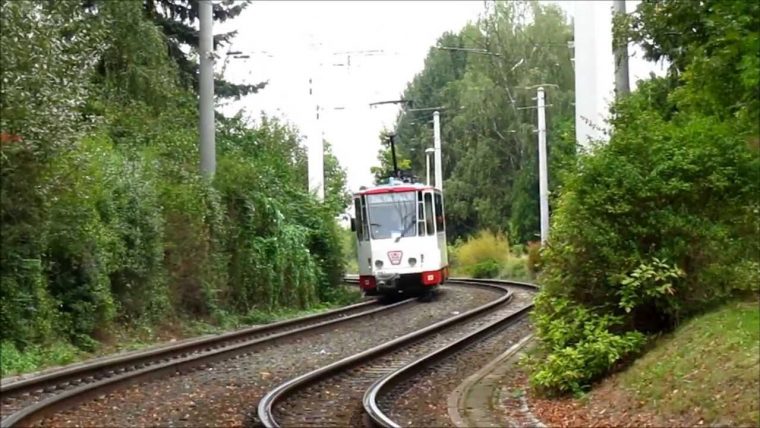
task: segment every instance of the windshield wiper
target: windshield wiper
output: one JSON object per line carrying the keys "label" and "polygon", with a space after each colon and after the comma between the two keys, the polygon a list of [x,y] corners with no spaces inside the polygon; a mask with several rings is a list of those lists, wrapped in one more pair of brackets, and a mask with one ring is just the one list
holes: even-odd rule
{"label": "windshield wiper", "polygon": [[398,243],[400,240],[404,235],[406,233],[413,227],[416,226],[416,222],[411,222],[411,223],[406,226],[406,227],[396,239],[396,240],[393,242]]}

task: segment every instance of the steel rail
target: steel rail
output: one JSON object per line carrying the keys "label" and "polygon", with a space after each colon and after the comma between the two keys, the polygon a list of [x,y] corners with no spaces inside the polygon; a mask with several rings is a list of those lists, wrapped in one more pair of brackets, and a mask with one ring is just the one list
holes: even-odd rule
{"label": "steel rail", "polygon": [[[397,385],[436,363],[453,355],[494,332],[513,324],[522,319],[533,307],[533,303],[530,304],[509,315],[495,321],[453,342],[415,360],[379,379],[365,391],[362,401],[364,411],[370,419],[371,423],[384,428],[399,428],[401,426],[384,413],[377,402],[378,397],[391,390]],[[537,291],[537,286],[527,283],[519,283],[519,285]]]}
{"label": "steel rail", "polygon": [[226,341],[231,341],[255,334],[261,334],[276,330],[296,324],[333,316],[345,312],[377,304],[377,300],[370,300],[320,313],[259,326],[251,327],[187,342],[125,355],[120,355],[97,360],[91,363],[67,367],[48,373],[0,384],[0,399],[6,399],[6,394],[18,394],[37,389],[42,385],[56,382],[63,383],[70,381],[72,377],[85,377],[86,373],[97,370],[104,370],[122,364],[139,364],[142,358],[153,360],[168,354],[188,351],[199,347]]}
{"label": "steel rail", "polygon": [[[258,405],[258,416],[262,425],[268,428],[275,428],[280,427],[273,413],[275,404],[295,392],[339,372],[344,371],[361,363],[386,354],[414,341],[421,339],[446,328],[460,323],[511,300],[513,293],[505,286],[514,284],[507,281],[495,281],[460,279],[455,280],[449,279],[451,283],[489,288],[503,291],[504,295],[497,299],[458,315],[435,323],[417,331],[410,333],[317,369],[285,382],[268,392],[260,401]],[[515,285],[521,286],[525,283],[515,283]]]}
{"label": "steel rail", "polygon": [[[153,350],[98,361],[3,385],[0,397],[3,401],[16,399],[32,391],[40,394],[87,382],[10,413],[0,421],[2,428],[31,423],[49,414],[61,411],[87,399],[130,384],[190,370],[250,352],[252,348],[264,345],[278,339],[320,329],[340,323],[396,308],[416,300],[409,298],[392,304],[333,319],[329,319],[339,314],[370,307],[377,304],[374,300],[360,303],[322,313],[242,330]],[[202,348],[233,340],[238,341],[230,345],[220,345],[204,352]],[[244,339],[246,335],[260,334],[268,332],[273,334],[249,340]],[[280,328],[296,326],[300,323],[310,323],[302,326],[276,333]],[[186,353],[202,350],[190,355]],[[14,396],[9,398],[11,391]]]}

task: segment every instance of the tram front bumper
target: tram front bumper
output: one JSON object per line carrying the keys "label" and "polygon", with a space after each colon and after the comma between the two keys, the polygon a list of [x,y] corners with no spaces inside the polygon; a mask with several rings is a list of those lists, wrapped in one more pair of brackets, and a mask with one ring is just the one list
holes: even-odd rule
{"label": "tram front bumper", "polygon": [[379,272],[375,274],[376,280],[376,284],[377,290],[381,292],[394,291],[399,290],[399,284],[400,274],[394,273],[381,273]]}

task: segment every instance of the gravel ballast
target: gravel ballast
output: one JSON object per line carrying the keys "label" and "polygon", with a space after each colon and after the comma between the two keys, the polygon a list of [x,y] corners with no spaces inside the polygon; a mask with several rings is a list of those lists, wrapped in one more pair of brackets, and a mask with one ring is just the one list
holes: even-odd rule
{"label": "gravel ballast", "polygon": [[[518,288],[513,290],[514,296],[511,301],[485,313],[476,315],[463,323],[451,326],[390,352],[328,377],[297,391],[280,402],[275,404],[274,415],[279,424],[283,426],[315,427],[334,426],[362,426],[362,399],[365,392],[374,382],[393,371],[428,353],[447,345],[488,324],[518,311],[530,303],[535,293]],[[447,391],[443,396],[444,412]],[[455,388],[459,382],[455,382],[451,388]]]}
{"label": "gravel ballast", "polygon": [[382,313],[339,324],[332,328],[297,337],[280,340],[268,347],[256,350],[251,354],[211,365],[203,369],[118,390],[41,421],[41,426],[215,426],[240,426],[256,422],[256,404],[266,392],[281,382],[335,361],[498,298],[499,292],[470,287],[444,286],[434,302],[405,305],[388,313]]}
{"label": "gravel ballast", "polygon": [[500,329],[485,339],[477,342],[436,363],[394,387],[388,395],[380,398],[379,404],[384,413],[401,426],[428,427],[455,427],[449,416],[447,399],[450,393],[468,377],[530,333],[532,328],[528,317],[524,317],[514,324]]}

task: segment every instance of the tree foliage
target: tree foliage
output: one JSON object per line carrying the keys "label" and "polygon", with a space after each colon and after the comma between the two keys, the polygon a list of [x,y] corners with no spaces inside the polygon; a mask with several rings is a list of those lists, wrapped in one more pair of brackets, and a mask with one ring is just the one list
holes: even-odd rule
{"label": "tree foliage", "polygon": [[[560,182],[560,170],[569,165],[575,151],[574,139],[562,138],[573,115],[573,69],[567,43],[572,37],[571,27],[559,8],[531,2],[497,2],[490,5],[481,19],[468,25],[457,33],[444,33],[436,44],[450,49],[431,48],[422,71],[408,85],[402,97],[413,102],[412,108],[400,112],[395,128],[400,159],[409,159],[411,168],[421,177],[425,174],[425,149],[433,146],[432,110],[413,111],[414,109],[441,107],[442,165],[450,238],[456,238],[472,234],[482,229],[508,233],[514,243],[536,240],[539,226],[537,156],[535,85],[547,83],[547,118],[551,176],[550,187],[555,190]],[[381,165],[387,165],[388,151],[381,151]]]}
{"label": "tree foliage", "polygon": [[614,131],[608,144],[580,157],[575,172],[567,177],[557,206],[541,279],[544,286],[536,303],[535,320],[545,358],[534,362],[533,385],[550,392],[580,391],[621,361],[641,350],[646,334],[668,330],[687,317],[742,293],[757,293],[760,280],[760,229],[757,214],[760,210],[760,158],[758,151],[757,73],[744,67],[756,61],[759,17],[755,3],[724,2],[689,2],[669,1],[643,2],[629,19],[617,23],[619,32],[642,44],[651,59],[665,57],[673,62],[668,76],[640,82],[639,89],[614,105]]}
{"label": "tree foliage", "polygon": [[[345,173],[328,149],[327,203],[319,204],[306,190],[305,151],[296,128],[264,115],[253,124],[244,123],[239,116],[218,120],[218,172],[211,182],[198,174],[197,104],[195,94],[182,84],[183,72],[161,27],[145,17],[146,1],[91,2],[86,8],[79,1],[51,2],[18,1],[1,3],[2,75],[0,114],[2,248],[0,252],[0,338],[4,350],[43,346],[62,339],[88,350],[116,325],[153,326],[186,317],[222,323],[228,316],[281,308],[307,308],[337,296],[343,270],[340,238],[333,216],[345,199]],[[233,18],[239,5],[225,2],[221,6]],[[175,18],[190,20],[175,8]]]}
{"label": "tree foliage", "polygon": [[[199,45],[199,30],[194,27],[199,21],[199,0],[143,0],[143,7],[145,15],[155,25],[160,28],[165,37],[169,54],[179,68],[181,81],[192,87],[197,93],[198,87],[199,67],[197,49]],[[224,98],[233,97],[237,99],[248,94],[255,93],[266,86],[266,82],[250,85],[232,83],[221,78],[215,78],[215,95]],[[224,22],[240,15],[244,9],[250,5],[251,0],[223,0],[212,4],[212,17],[214,22]],[[215,50],[230,42],[237,32],[233,31],[214,35],[213,45]]]}
{"label": "tree foliage", "polygon": [[[375,166],[371,167],[371,173],[374,175],[375,183],[378,184],[389,177],[395,176],[393,160],[393,154],[390,145],[390,138],[393,133],[385,129],[380,135],[381,144],[382,146],[378,153],[378,159],[380,162],[380,166]],[[411,168],[411,160],[402,153],[397,140],[393,141],[396,148],[396,167],[400,173],[410,172]],[[433,173],[431,170],[431,180]]]}
{"label": "tree foliage", "polygon": [[351,194],[347,189],[347,175],[346,171],[340,164],[337,158],[332,151],[332,147],[330,143],[326,141],[324,143],[324,172],[325,204],[334,215],[337,215],[344,212],[351,200]]}

